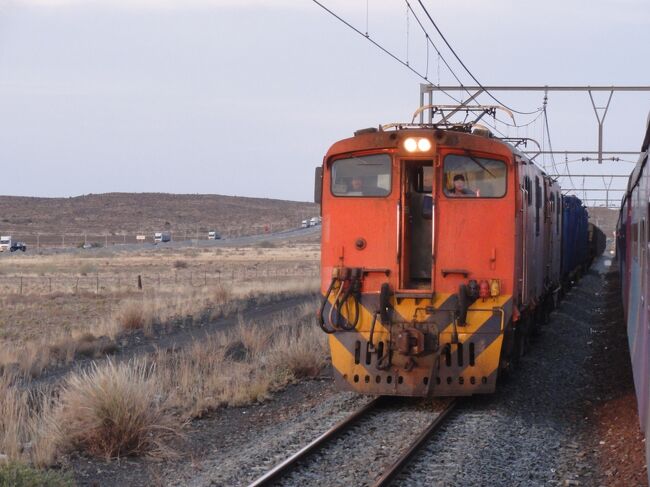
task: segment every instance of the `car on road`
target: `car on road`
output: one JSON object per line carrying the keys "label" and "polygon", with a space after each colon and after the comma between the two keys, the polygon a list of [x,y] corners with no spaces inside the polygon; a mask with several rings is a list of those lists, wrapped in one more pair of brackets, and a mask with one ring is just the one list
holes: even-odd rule
{"label": "car on road", "polygon": [[211,240],[220,240],[221,238],[220,234],[213,230],[208,232],[208,239]]}
{"label": "car on road", "polygon": [[310,225],[310,221],[308,220],[303,220],[301,224],[301,228],[308,228]]}
{"label": "car on road", "polygon": [[10,252],[14,252],[20,250],[24,253],[27,249],[27,247],[25,243],[20,241],[16,241],[11,243]]}

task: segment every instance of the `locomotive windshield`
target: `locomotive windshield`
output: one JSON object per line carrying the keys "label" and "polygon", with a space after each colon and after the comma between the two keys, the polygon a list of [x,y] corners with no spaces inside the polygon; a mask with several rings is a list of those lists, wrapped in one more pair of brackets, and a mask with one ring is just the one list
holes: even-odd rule
{"label": "locomotive windshield", "polygon": [[443,186],[445,195],[449,197],[474,198],[498,198],[504,196],[506,192],[507,165],[502,161],[491,159],[474,157],[468,154],[464,155],[451,154],[446,156],[444,160],[444,167]]}
{"label": "locomotive windshield", "polygon": [[390,193],[391,185],[391,157],[387,154],[375,154],[341,159],[333,161],[331,172],[332,177],[331,182],[332,193],[336,196],[350,196],[354,197],[365,196],[386,196]]}

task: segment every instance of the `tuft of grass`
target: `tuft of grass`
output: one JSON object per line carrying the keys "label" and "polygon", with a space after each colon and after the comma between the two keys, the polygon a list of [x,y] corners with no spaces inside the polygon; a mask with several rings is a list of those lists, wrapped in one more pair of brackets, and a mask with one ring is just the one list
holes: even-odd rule
{"label": "tuft of grass", "polygon": [[178,423],[167,409],[157,381],[154,367],[143,362],[116,364],[110,360],[101,367],[96,365],[89,370],[73,374],[67,379],[60,392],[59,403],[56,412],[56,421],[60,428],[62,444],[70,448],[80,449],[92,455],[109,459],[133,455],[148,455],[156,457],[174,456],[167,443],[180,432]]}
{"label": "tuft of grass", "polygon": [[30,463],[38,467],[48,466],[55,462],[57,452],[56,435],[51,433],[55,431],[52,421],[52,390],[40,388],[33,390],[21,389],[14,384],[14,378],[3,373],[0,377],[0,450],[9,462]]}
{"label": "tuft of grass", "polygon": [[186,261],[182,260],[176,260],[175,262],[174,260],[173,267],[176,269],[184,269],[188,268],[188,264]]}
{"label": "tuft of grass", "polygon": [[131,300],[125,302],[117,313],[116,319],[122,329],[129,331],[137,330],[145,328],[146,325],[152,321],[152,317],[150,313],[148,313],[143,302],[141,301]]}
{"label": "tuft of grass", "polygon": [[225,286],[220,284],[213,289],[211,298],[213,303],[217,305],[223,305],[229,302],[232,298],[232,292]]}
{"label": "tuft of grass", "polygon": [[326,359],[327,351],[322,331],[315,326],[310,327],[301,327],[292,331],[287,331],[279,336],[274,345],[273,364],[279,369],[284,369],[296,379],[315,377],[319,375],[327,363]]}
{"label": "tuft of grass", "polygon": [[270,241],[266,240],[261,240],[257,245],[257,247],[262,248],[275,248],[276,246],[276,244]]}

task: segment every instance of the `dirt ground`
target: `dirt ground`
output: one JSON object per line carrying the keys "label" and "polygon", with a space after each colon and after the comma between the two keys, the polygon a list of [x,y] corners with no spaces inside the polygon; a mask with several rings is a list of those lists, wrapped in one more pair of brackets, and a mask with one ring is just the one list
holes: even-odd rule
{"label": "dirt ground", "polygon": [[[593,328],[592,353],[588,363],[593,373],[589,379],[592,391],[590,400],[585,402],[585,423],[589,425],[584,440],[593,453],[595,462],[603,474],[601,480],[602,485],[623,487],[648,485],[647,467],[645,457],[645,441],[640,429],[629,354],[625,324],[623,320],[622,307],[617,299],[610,299],[602,303],[604,317],[602,326]],[[617,273],[612,273],[605,285],[616,292],[620,285]]]}

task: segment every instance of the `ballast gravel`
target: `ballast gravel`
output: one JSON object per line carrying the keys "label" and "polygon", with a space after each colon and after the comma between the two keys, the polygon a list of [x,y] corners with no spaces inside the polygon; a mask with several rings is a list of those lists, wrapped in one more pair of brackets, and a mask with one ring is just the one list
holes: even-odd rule
{"label": "ballast gravel", "polygon": [[615,300],[618,290],[607,286],[603,267],[595,266],[568,293],[522,361],[521,367],[494,395],[467,399],[396,481],[394,485],[415,486],[456,486],[483,485],[524,486],[615,485],[602,480],[602,473],[591,457],[592,453],[581,440],[590,425],[584,412],[595,381],[590,369],[594,335],[603,324],[605,312],[603,304]]}

